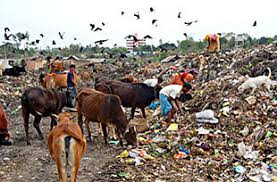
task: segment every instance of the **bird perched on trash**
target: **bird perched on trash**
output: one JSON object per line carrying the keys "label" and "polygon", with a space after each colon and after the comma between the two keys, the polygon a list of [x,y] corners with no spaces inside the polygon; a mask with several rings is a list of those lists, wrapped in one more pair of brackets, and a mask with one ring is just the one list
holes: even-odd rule
{"label": "bird perched on trash", "polygon": [[252,26],[254,27],[257,26],[257,21],[255,20]]}
{"label": "bird perched on trash", "polygon": [[103,39],[105,40],[101,40],[95,41],[95,44],[100,44],[101,45],[105,42],[109,40],[107,39]]}
{"label": "bird perched on trash", "polygon": [[150,7],[150,12],[153,12],[154,10],[154,8],[152,7]]}
{"label": "bird perched on trash", "polygon": [[149,35],[146,35],[145,37],[144,35],[144,39],[151,39],[153,38]]}
{"label": "bird perched on trash", "polygon": [[94,24],[90,24],[91,29],[92,31],[95,27],[95,25]]}
{"label": "bird perched on trash", "polygon": [[137,42],[138,40],[139,39],[135,36],[133,35],[129,35],[125,37],[125,39],[130,38],[128,39],[133,38],[134,42]]}
{"label": "bird perched on trash", "polygon": [[58,32],[59,35],[62,40],[63,40],[63,35],[64,37],[65,31],[64,33]]}
{"label": "bird perched on trash", "polygon": [[134,14],[135,18],[136,16],[138,21],[140,18],[139,12],[136,13],[138,14]]}
{"label": "bird perched on trash", "polygon": [[181,12],[179,12],[177,18],[181,18]]}

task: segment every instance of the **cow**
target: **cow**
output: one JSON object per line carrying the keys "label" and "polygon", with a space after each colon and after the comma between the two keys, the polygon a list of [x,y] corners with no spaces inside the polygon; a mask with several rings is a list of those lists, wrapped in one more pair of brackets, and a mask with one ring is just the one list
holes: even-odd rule
{"label": "cow", "polygon": [[106,93],[114,94],[119,96],[124,107],[131,107],[131,117],[133,120],[136,107],[140,108],[142,112],[144,118],[146,118],[145,109],[145,107],[149,106],[152,101],[157,98],[159,98],[159,91],[161,90],[161,86],[159,85],[154,86],[156,87],[150,87],[143,83],[125,83],[118,81],[112,80],[114,81],[101,81],[97,83],[96,82],[95,89],[97,90]]}
{"label": "cow", "polygon": [[10,145],[12,144],[11,140],[11,136],[9,132],[8,131],[8,122],[7,117],[4,110],[2,105],[1,104],[0,102],[0,146],[3,145]]}
{"label": "cow", "polygon": [[[45,88],[52,89],[60,89],[67,88],[67,74],[65,73],[51,73],[49,74],[41,73],[39,79],[40,84]],[[78,84],[79,80],[80,80],[77,74],[74,74],[74,79],[76,84]]]}
{"label": "cow", "polygon": [[22,65],[24,66],[13,66],[12,68],[8,68],[4,70],[2,74],[4,75],[2,76],[6,75],[10,76],[14,76],[18,77],[19,76],[23,74],[21,73],[26,73],[26,71],[25,66],[27,65]]}
{"label": "cow", "polygon": [[67,182],[67,176],[66,169],[68,164],[71,168],[71,173],[70,177],[72,182],[76,182],[78,171],[80,165],[81,159],[85,152],[87,147],[86,140],[78,123],[74,123],[71,119],[71,115],[68,113],[60,113],[58,116],[58,124],[50,131],[48,139],[48,147],[51,157],[56,161],[57,169],[59,174],[59,178],[61,182]]}
{"label": "cow", "polygon": [[[118,136],[121,146],[124,146],[122,141],[123,137],[126,139],[127,143],[133,146],[137,146],[137,141],[135,127],[129,127],[127,119],[121,107],[121,102],[119,97],[115,95],[107,94],[89,88],[85,88],[79,91],[77,98],[77,110],[79,123],[82,128],[83,122],[82,117],[84,116],[89,121],[101,123],[102,128],[105,142],[107,145],[107,126],[114,127]],[[91,135],[89,131],[88,137],[91,138]]]}
{"label": "cow", "polygon": [[48,66],[48,68],[50,68],[51,73],[59,73],[65,71],[66,69],[65,65],[60,61],[59,60],[55,60],[51,62]]}
{"label": "cow", "polygon": [[50,130],[52,129],[55,124],[56,126],[56,122],[55,118],[50,114],[57,114],[61,112],[63,107],[67,106],[68,107],[72,107],[72,98],[70,92],[66,91],[67,92],[60,92],[53,90],[49,90],[37,87],[32,87],[34,88],[30,88],[26,89],[22,95],[21,100],[22,108],[22,112],[24,120],[24,124],[26,135],[27,145],[30,145],[28,129],[29,129],[29,114],[32,114],[35,118],[34,117],[34,122],[33,124],[38,133],[40,139],[42,140],[43,136],[39,126],[42,117],[46,117],[50,116],[51,118],[51,126]]}

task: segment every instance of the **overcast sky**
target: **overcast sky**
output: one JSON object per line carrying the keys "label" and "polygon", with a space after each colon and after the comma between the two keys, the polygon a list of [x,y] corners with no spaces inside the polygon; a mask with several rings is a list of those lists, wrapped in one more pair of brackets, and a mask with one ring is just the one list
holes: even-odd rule
{"label": "overcast sky", "polygon": [[[196,39],[202,39],[208,33],[228,32],[243,33],[247,33],[256,37],[277,35],[277,0],[176,0],[75,0],[0,0],[0,33],[3,34],[3,30],[6,26],[10,27],[11,33],[22,32],[28,31],[31,36],[31,40],[39,38],[39,34],[43,33],[45,37],[40,46],[51,45],[52,40],[56,40],[57,44],[56,47],[68,45],[71,43],[80,43],[84,45],[91,44],[95,41],[101,39],[110,39],[104,46],[111,46],[116,43],[119,45],[125,45],[124,37],[129,34],[137,33],[141,36],[148,34],[152,36],[153,40],[146,42],[150,44],[158,44],[161,38],[164,42],[175,42],[184,39],[183,32]],[[101,26],[101,22],[107,23],[102,32],[91,32],[89,25],[91,23]],[[188,27],[184,23],[184,21],[192,21],[197,20],[199,22]],[[64,40],[59,40],[58,31],[65,32]],[[158,19],[157,27],[151,25],[151,19]],[[140,13],[141,19],[137,21],[133,14],[137,12]],[[258,27],[252,27],[252,23],[257,19]],[[180,10],[182,18],[178,20],[177,15]],[[153,13],[150,13],[149,7],[156,9]],[[125,11],[125,15],[121,16],[121,11]],[[1,36],[1,43],[3,40],[3,36]],[[72,40],[76,37],[77,41]]]}

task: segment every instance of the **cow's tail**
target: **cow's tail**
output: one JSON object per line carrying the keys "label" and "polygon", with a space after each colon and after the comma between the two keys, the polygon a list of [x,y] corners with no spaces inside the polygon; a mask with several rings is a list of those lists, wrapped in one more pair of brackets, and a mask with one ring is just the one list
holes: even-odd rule
{"label": "cow's tail", "polygon": [[270,78],[272,73],[271,74],[271,70],[268,66],[267,68],[269,72],[268,78]]}

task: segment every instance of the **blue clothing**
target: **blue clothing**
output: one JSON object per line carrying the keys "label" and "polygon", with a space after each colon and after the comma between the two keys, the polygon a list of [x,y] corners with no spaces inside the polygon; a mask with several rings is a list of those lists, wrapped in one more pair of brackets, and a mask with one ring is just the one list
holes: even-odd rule
{"label": "blue clothing", "polygon": [[74,87],[74,82],[73,84],[74,76],[73,72],[69,71],[67,75],[67,87]]}
{"label": "blue clothing", "polygon": [[166,116],[171,109],[172,109],[172,105],[170,103],[168,99],[168,97],[163,94],[160,94],[159,96],[161,108],[161,114],[162,116]]}
{"label": "blue clothing", "polygon": [[160,104],[160,102],[158,101],[156,102],[152,102],[149,106],[150,109],[154,110],[158,109],[157,108]]}

